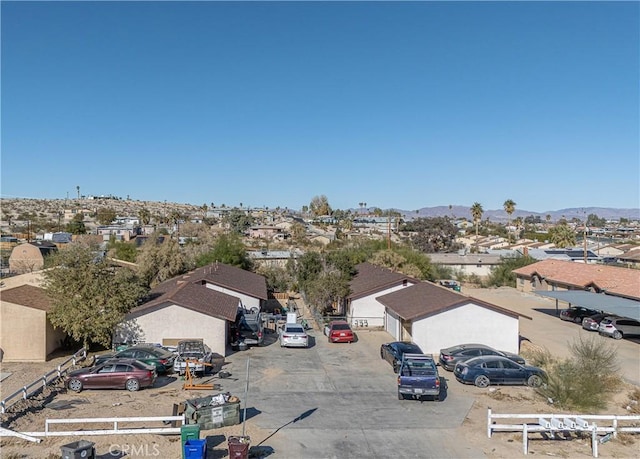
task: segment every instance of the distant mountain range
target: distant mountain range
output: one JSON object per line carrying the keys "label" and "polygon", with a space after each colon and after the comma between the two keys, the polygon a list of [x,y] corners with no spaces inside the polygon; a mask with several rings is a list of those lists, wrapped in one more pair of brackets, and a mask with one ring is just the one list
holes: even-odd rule
{"label": "distant mountain range", "polygon": [[[604,218],[608,220],[617,220],[624,218],[631,220],[640,220],[640,209],[591,207],[579,208],[571,208],[542,212],[536,212],[518,209],[517,206],[510,218],[503,209],[492,210],[488,209],[484,210],[482,218],[484,220],[488,219],[495,222],[506,222],[515,218],[520,217],[525,218],[529,216],[540,216],[543,222],[546,221],[546,216],[550,214],[552,222],[558,221],[563,218],[569,220],[576,218],[583,221],[591,214],[595,214],[600,218]],[[405,218],[448,217],[462,218],[472,219],[470,207],[464,206],[437,206],[435,207],[427,207],[417,210],[410,211],[398,209],[394,209],[402,214]]]}

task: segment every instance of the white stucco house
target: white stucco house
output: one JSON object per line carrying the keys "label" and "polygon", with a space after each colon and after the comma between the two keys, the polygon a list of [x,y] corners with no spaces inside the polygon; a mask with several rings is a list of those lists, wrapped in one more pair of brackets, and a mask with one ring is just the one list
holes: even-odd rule
{"label": "white stucco house", "polygon": [[400,273],[368,263],[362,263],[356,266],[356,274],[350,283],[351,293],[347,298],[346,307],[346,318],[356,328],[384,328],[385,312],[385,306],[376,299],[377,297],[406,288],[420,281]]}
{"label": "white stucco house", "polygon": [[132,310],[126,317],[125,321],[117,328],[114,340],[120,342],[138,342],[159,343],[165,345],[174,345],[181,339],[200,339],[215,352],[223,356],[228,354],[227,344],[230,326],[235,320],[239,308],[261,310],[267,299],[266,281],[264,277],[236,267],[215,263],[161,283],[150,291],[150,300]]}
{"label": "white stucco house", "polygon": [[453,291],[429,282],[421,282],[411,286],[376,298],[385,308],[384,328],[398,341],[412,341],[419,345],[424,352],[437,356],[441,349],[464,343],[482,343],[501,350],[518,353],[520,340],[519,329],[519,318],[532,319],[515,312]]}

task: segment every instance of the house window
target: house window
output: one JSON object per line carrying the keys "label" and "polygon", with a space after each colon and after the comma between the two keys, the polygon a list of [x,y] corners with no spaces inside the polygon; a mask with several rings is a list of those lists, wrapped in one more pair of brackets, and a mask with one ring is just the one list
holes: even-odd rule
{"label": "house window", "polygon": [[404,278],[402,285],[404,286],[402,287],[406,287],[408,285],[408,281],[405,279]]}

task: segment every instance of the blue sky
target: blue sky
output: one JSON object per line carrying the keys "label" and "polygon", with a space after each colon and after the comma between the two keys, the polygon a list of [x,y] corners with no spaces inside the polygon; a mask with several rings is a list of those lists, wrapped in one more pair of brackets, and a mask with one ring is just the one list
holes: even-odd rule
{"label": "blue sky", "polygon": [[479,201],[485,210],[501,208],[505,199],[515,200],[517,209],[539,212],[574,207],[640,208],[640,25],[639,2],[9,2],[1,2],[2,120],[1,192],[3,197],[60,198],[80,194],[183,203],[301,208],[316,196],[325,195],[333,208],[377,207],[410,210],[441,205],[470,205]]}

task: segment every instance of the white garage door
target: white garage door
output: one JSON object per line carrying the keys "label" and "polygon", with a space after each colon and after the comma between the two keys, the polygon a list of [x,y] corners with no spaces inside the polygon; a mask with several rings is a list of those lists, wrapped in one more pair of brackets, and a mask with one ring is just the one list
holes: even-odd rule
{"label": "white garage door", "polygon": [[400,340],[400,319],[388,310],[386,310],[385,317],[385,330],[393,336],[395,340]]}

